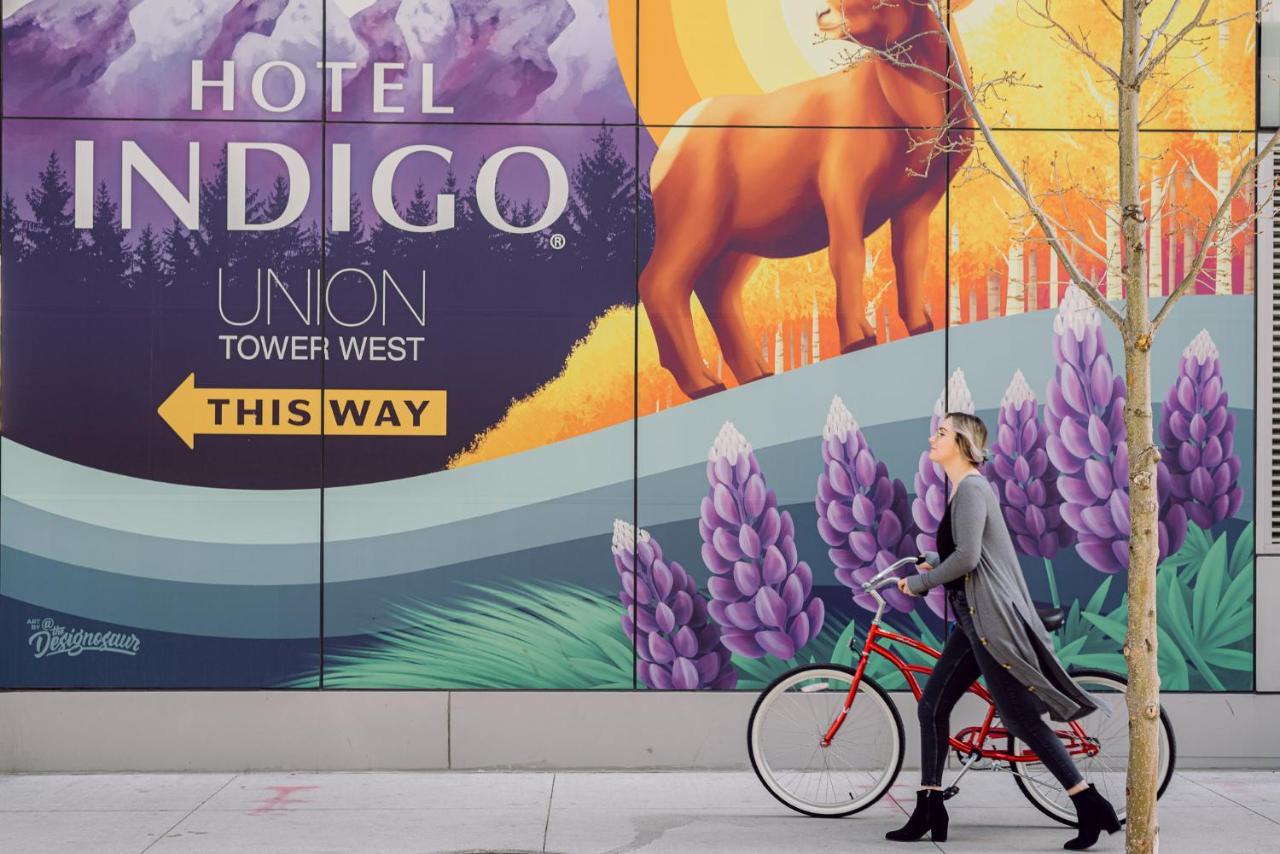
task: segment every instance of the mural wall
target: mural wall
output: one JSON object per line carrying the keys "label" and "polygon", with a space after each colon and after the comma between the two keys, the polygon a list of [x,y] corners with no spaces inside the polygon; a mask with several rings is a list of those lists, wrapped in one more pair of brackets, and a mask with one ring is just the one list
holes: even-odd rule
{"label": "mural wall", "polygon": [[[1120,338],[1079,291],[997,172],[965,109],[922,72],[890,68],[858,44],[875,40],[818,0],[5,0],[0,340],[0,686],[756,690],[797,662],[844,660],[874,607],[856,585],[898,557],[932,547],[947,486],[925,443],[946,410],[976,412],[990,426],[994,456],[985,473],[998,490],[1034,597],[1070,609],[1056,642],[1066,663],[1122,670],[1128,509]],[[1152,353],[1161,465],[1161,666],[1164,690],[1233,691],[1253,689],[1254,245],[1243,201],[1190,295],[1170,315]],[[1022,167],[1051,216],[1078,234],[1072,262],[1111,298],[1121,298],[1109,89],[1083,58],[1016,15],[1015,0],[953,1],[950,33],[976,80],[1010,83],[986,111],[1003,152]],[[1176,287],[1255,130],[1253,3],[1222,0],[1227,24],[1168,70],[1178,84],[1149,106],[1143,166],[1153,306]],[[944,601],[888,595],[891,627],[938,645],[947,632]],[[947,71],[945,46],[919,62]]]}

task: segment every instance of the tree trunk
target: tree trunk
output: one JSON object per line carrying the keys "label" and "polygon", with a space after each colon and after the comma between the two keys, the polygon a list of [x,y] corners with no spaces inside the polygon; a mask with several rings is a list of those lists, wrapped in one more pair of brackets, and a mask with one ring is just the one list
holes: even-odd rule
{"label": "tree trunk", "polygon": [[1125,0],[1123,18],[1123,34],[1118,103],[1119,132],[1118,139],[1122,261],[1122,277],[1126,302],[1126,327],[1123,331],[1127,390],[1125,413],[1129,462],[1130,527],[1128,589],[1128,630],[1124,650],[1128,666],[1127,708],[1129,717],[1130,753],[1126,785],[1127,811],[1126,852],[1135,854],[1158,851],[1157,788],[1159,677],[1157,668],[1156,567],[1158,552],[1158,506],[1156,492],[1156,465],[1159,455],[1153,441],[1150,377],[1151,326],[1148,311],[1147,263],[1144,241],[1146,227],[1141,201],[1139,133],[1140,103],[1138,58],[1141,47],[1141,0]]}

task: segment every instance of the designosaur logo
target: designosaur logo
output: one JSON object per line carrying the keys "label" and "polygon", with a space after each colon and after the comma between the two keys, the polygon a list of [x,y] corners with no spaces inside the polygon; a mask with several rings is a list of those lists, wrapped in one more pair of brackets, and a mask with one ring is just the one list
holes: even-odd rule
{"label": "designosaur logo", "polygon": [[75,657],[85,652],[106,652],[136,656],[142,643],[136,634],[131,633],[104,631],[93,631],[77,627],[60,625],[49,617],[28,619],[28,626],[32,630],[27,643],[33,650],[34,658],[39,659],[59,655]]}

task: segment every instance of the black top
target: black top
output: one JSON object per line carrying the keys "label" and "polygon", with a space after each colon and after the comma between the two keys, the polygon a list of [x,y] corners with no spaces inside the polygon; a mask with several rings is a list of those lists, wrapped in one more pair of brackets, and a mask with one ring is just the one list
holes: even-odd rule
{"label": "black top", "polygon": [[[955,544],[952,533],[951,522],[951,500],[948,498],[943,516],[939,524],[936,538],[939,563],[947,559],[955,550]],[[943,586],[946,591],[964,591],[964,575],[960,577],[947,582]]]}

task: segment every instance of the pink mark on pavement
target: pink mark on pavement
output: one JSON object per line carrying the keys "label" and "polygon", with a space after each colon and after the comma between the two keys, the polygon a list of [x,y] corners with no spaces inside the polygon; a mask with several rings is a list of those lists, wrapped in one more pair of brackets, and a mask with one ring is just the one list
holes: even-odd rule
{"label": "pink mark on pavement", "polygon": [[248,814],[258,816],[281,811],[290,806],[310,802],[305,800],[290,800],[293,794],[300,791],[318,789],[318,786],[269,786],[268,789],[276,792],[273,796],[263,799],[257,807]]}

